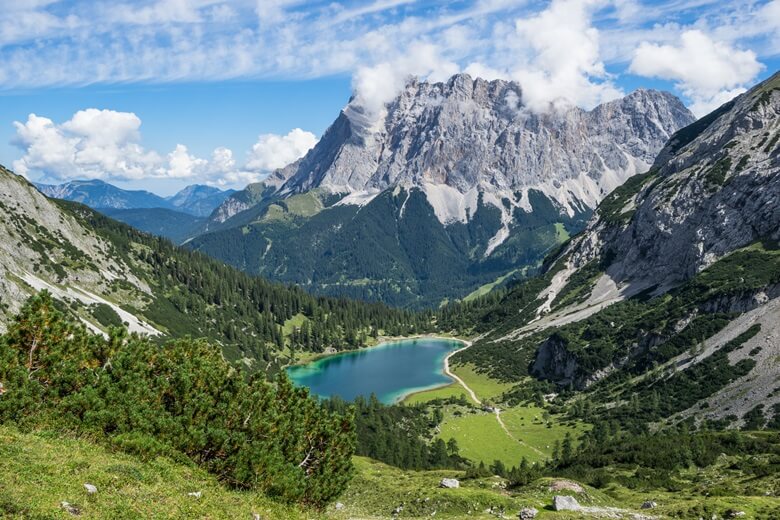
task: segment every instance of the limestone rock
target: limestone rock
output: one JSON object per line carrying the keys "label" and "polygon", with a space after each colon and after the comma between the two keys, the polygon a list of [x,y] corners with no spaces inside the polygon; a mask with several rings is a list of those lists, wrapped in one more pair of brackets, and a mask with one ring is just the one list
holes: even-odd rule
{"label": "limestone rock", "polygon": [[573,497],[564,495],[555,495],[553,498],[553,509],[556,511],[579,511],[581,507],[577,500]]}
{"label": "limestone rock", "polygon": [[641,508],[642,509],[652,509],[656,507],[657,507],[657,503],[654,501],[646,501],[642,503]]}
{"label": "limestone rock", "polygon": [[526,507],[521,509],[518,515],[519,520],[531,520],[535,518],[538,514],[538,510],[532,507]]}
{"label": "limestone rock", "polygon": [[439,487],[444,488],[459,488],[460,486],[459,481],[456,479],[449,478],[445,478],[440,481]]}
{"label": "limestone rock", "polygon": [[97,487],[91,484],[85,482],[84,487],[85,489],[88,494],[96,494],[98,490],[97,491]]}

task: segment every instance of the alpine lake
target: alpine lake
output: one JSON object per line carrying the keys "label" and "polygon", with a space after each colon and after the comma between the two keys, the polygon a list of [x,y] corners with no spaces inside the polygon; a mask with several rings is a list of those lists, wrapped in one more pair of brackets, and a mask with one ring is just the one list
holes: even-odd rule
{"label": "alpine lake", "polygon": [[464,346],[461,341],[439,338],[416,338],[385,342],[373,347],[321,357],[307,364],[288,367],[286,371],[295,385],[308,387],[313,395],[323,398],[336,396],[350,402],[359,396],[369,397],[372,393],[384,404],[398,403],[410,394],[451,384],[453,380],[444,373],[444,361],[448,354]]}

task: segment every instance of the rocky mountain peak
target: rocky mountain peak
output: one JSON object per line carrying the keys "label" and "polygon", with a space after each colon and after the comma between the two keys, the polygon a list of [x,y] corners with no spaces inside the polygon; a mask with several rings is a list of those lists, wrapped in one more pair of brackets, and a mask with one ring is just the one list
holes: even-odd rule
{"label": "rocky mountain peak", "polygon": [[520,84],[500,80],[488,81],[460,73],[445,82],[410,81],[396,99],[387,105],[387,115],[378,127],[358,104],[351,101],[315,147],[301,160],[275,173],[274,180],[285,179],[278,192],[283,195],[298,193],[317,187],[344,195],[343,203],[365,203],[385,189],[398,186],[423,190],[441,222],[466,221],[480,195],[504,212],[507,204],[530,211],[528,191],[539,190],[569,213],[582,206],[594,208],[601,198],[632,175],[645,171],[668,138],[678,129],[694,121],[693,115],[671,94],[644,89],[587,111],[576,107],[550,114],[536,114],[524,109]]}

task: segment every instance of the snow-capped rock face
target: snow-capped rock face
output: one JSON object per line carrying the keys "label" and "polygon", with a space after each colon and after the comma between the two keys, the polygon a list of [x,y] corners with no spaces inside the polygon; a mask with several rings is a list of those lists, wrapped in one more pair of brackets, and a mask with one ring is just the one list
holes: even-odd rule
{"label": "snow-capped rock face", "polygon": [[694,121],[693,115],[671,94],[650,90],[639,90],[622,99],[606,103],[588,111],[573,107],[561,113],[536,114],[522,108],[522,89],[516,82],[478,80],[461,73],[445,83],[410,82],[399,96],[389,105],[382,125],[369,124],[361,108],[351,101],[317,145],[301,160],[275,173],[275,179],[286,178],[279,191],[280,195],[302,192],[317,187],[349,196],[343,202],[358,201],[363,204],[372,195],[394,186],[422,188],[442,223],[466,220],[476,206],[478,192],[489,195],[484,199],[508,214],[505,203],[530,210],[527,192],[532,189],[543,192],[570,214],[583,205],[593,209],[604,196],[632,175],[647,170],[660,148],[676,130]]}
{"label": "snow-capped rock face", "polygon": [[653,167],[656,172],[627,204],[634,215],[621,226],[602,218],[594,220],[589,229],[572,247],[574,263],[579,266],[610,249],[615,260],[608,272],[613,279],[647,286],[670,287],[688,279],[728,253],[758,240],[780,240],[780,72],[673,137],[661,152]]}

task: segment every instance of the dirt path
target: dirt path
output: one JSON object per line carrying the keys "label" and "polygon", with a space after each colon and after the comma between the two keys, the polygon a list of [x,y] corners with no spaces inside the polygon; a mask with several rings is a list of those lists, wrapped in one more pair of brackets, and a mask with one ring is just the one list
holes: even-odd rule
{"label": "dirt path", "polygon": [[508,429],[500,416],[500,409],[496,408],[494,410],[496,419],[499,424],[506,434],[509,437],[516,442],[525,446],[532,450],[543,457],[548,457],[545,453],[531,445],[515,437]]}
{"label": "dirt path", "polygon": [[449,361],[452,356],[471,347],[473,342],[464,340],[465,346],[448,354],[444,361],[444,373],[459,383],[470,395],[472,399],[476,404],[481,405],[482,403],[475,393],[460,377],[453,373],[450,369]]}
{"label": "dirt path", "polygon": [[[444,361],[444,372],[453,379],[457,381],[470,395],[472,400],[477,404],[481,406],[482,402],[477,396],[475,392],[458,376],[451,371],[449,363],[450,357],[471,347],[473,343],[470,341],[464,341],[465,346],[459,349],[454,351],[447,356]],[[527,447],[543,457],[547,456],[546,454],[534,447],[515,437],[508,429],[500,416],[501,410],[497,407],[493,409],[494,411],[495,417],[498,423],[507,436],[514,441]]]}

